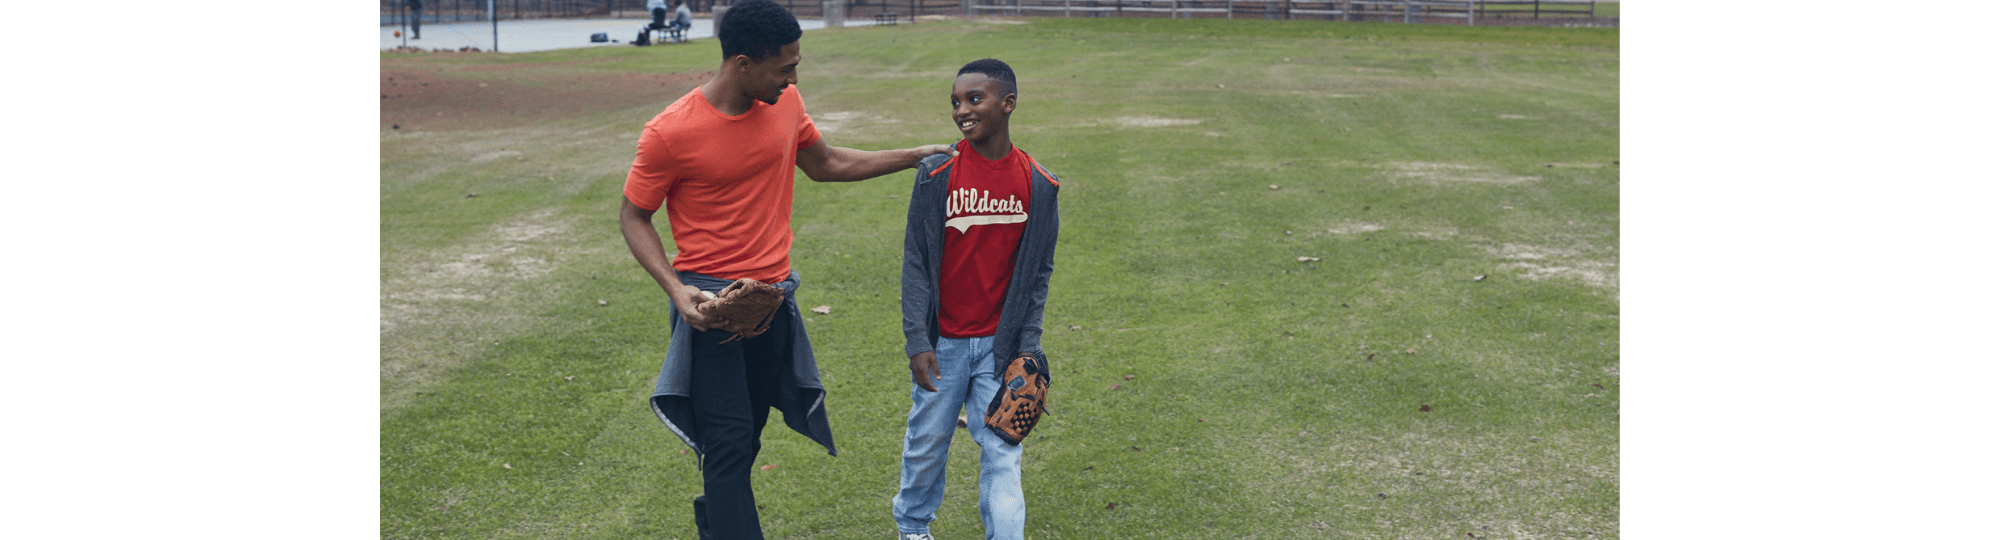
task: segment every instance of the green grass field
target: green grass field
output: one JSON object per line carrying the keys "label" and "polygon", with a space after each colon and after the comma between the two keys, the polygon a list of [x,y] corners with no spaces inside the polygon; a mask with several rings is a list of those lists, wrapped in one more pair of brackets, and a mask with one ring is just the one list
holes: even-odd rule
{"label": "green grass field", "polygon": [[[1062,178],[1063,231],[1045,324],[1055,374],[1051,416],[1028,443],[1024,471],[1031,538],[1615,538],[1620,535],[1619,40],[1618,30],[1245,20],[1031,19],[1024,23],[959,21],[807,32],[799,89],[831,144],[872,150],[952,141],[948,87],[958,65],[987,55],[1009,61],[1022,79],[1014,141]],[[625,251],[614,216],[639,127],[718,64],[713,40],[678,47],[580,49],[515,55],[384,54],[381,147],[381,333],[380,534],[386,538],[695,538],[688,502],[701,490],[693,459],[644,405],[667,342],[665,297]],[[826,385],[839,458],[772,421],[754,480],[768,538],[887,539],[909,383],[899,328],[898,266],[908,172],[855,184],[816,184],[799,175],[794,216],[801,305],[833,308],[808,322]],[[948,497],[933,530],[943,539],[978,538],[976,446],[962,436],[954,443]]]}

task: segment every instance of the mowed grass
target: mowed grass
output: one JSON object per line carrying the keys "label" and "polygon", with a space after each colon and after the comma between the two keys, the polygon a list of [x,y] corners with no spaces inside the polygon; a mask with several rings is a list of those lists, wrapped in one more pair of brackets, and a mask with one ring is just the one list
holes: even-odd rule
{"label": "mowed grass", "polygon": [[[1028,443],[1024,469],[1031,538],[1614,538],[1619,536],[1619,67],[1617,30],[1240,20],[1030,19],[1024,22],[959,21],[807,32],[799,89],[831,144],[872,150],[955,140],[947,109],[950,78],[965,61],[995,56],[1016,66],[1023,92],[1013,122],[1015,143],[1062,177],[1063,228],[1043,337],[1054,364],[1053,412]],[[535,98],[627,74],[706,73],[720,58],[713,41],[673,47],[586,49],[515,55],[383,55],[384,71],[491,84],[485,91],[529,94],[527,110],[423,109],[423,118],[385,98],[382,123],[382,331],[381,536],[388,538],[694,538],[689,502],[701,489],[694,460],[644,405],[667,342],[666,299],[630,258],[615,227],[615,209],[640,125],[699,81],[661,83],[652,103]],[[807,322],[825,381],[838,458],[772,421],[754,479],[768,538],[888,538],[909,386],[899,327],[898,259],[910,177],[907,172],[855,184],[816,184],[799,175],[794,213],[801,305],[833,308]],[[933,527],[939,538],[978,538],[976,445],[955,440],[947,499]],[[425,122],[453,114],[499,116],[470,128],[426,131]]]}

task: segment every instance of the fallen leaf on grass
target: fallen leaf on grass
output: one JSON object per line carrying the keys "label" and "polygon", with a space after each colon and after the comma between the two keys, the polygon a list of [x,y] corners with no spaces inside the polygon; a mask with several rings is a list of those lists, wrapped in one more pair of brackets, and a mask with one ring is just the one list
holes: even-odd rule
{"label": "fallen leaf on grass", "polygon": [[1488,276],[1485,275],[1478,275],[1473,278],[1473,281],[1477,282],[1482,281]]}
{"label": "fallen leaf on grass", "polygon": [[1406,354],[1414,354],[1417,352],[1415,348],[1410,348],[1405,350]]}
{"label": "fallen leaf on grass", "polygon": [[1116,508],[1117,507],[1117,503],[1113,502],[1114,503],[1108,503],[1106,507],[1104,508],[1107,510],[1111,510]]}
{"label": "fallen leaf on grass", "polygon": [[503,468],[512,470],[511,464],[507,464],[503,463]]}
{"label": "fallen leaf on grass", "polygon": [[601,299],[596,302],[600,306],[608,306],[608,301],[606,300],[601,300]]}
{"label": "fallen leaf on grass", "polygon": [[1094,466],[1088,466],[1082,471],[1090,471],[1090,470],[1094,469]]}
{"label": "fallen leaf on grass", "polygon": [[1081,329],[1080,326],[1074,325],[1069,325],[1068,329],[1071,331],[1076,331]]}
{"label": "fallen leaf on grass", "polygon": [[1422,412],[1430,412],[1431,408],[1426,404],[1421,404],[1419,410]]}
{"label": "fallen leaf on grass", "polygon": [[774,464],[772,465],[768,465],[760,467],[760,470],[769,470],[773,469],[777,467],[778,466]]}
{"label": "fallen leaf on grass", "polygon": [[1317,257],[1301,256],[1297,258],[1297,262],[1316,262],[1321,260],[1321,258]]}
{"label": "fallen leaf on grass", "polygon": [[1269,189],[1275,190],[1280,189],[1280,186],[1276,185],[1269,185]]}
{"label": "fallen leaf on grass", "polygon": [[830,314],[831,310],[831,306],[822,305],[811,309],[812,312],[820,314]]}
{"label": "fallen leaf on grass", "polygon": [[956,426],[960,428],[968,428],[968,424],[967,417],[962,415],[957,418]]}
{"label": "fallen leaf on grass", "polygon": [[1130,449],[1133,451],[1138,452],[1142,451],[1140,447],[1135,446],[1131,446]]}
{"label": "fallen leaf on grass", "polygon": [[1370,353],[1365,360],[1371,360],[1375,357],[1375,353]]}
{"label": "fallen leaf on grass", "polygon": [[1128,375],[1124,375],[1124,379],[1127,380],[1131,380],[1135,378],[1136,377],[1135,375],[1127,374]]}
{"label": "fallen leaf on grass", "polygon": [[1110,390],[1117,390],[1121,388],[1122,387],[1122,383],[1115,383],[1111,388],[1110,386]]}

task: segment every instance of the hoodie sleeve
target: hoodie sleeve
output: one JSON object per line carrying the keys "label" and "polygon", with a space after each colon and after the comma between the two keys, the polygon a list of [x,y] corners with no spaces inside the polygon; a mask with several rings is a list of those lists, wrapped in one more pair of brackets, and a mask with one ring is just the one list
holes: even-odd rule
{"label": "hoodie sleeve", "polygon": [[[1059,197],[1050,196],[1046,211],[1050,213],[1048,233],[1045,240],[1038,239],[1037,245],[1046,246],[1035,254],[1039,259],[1029,293],[1028,309],[1016,348],[1020,353],[1042,351],[1040,340],[1043,333],[1043,316],[1048,297],[1048,287],[1054,268],[1054,254],[1059,235],[1060,225]],[[1055,178],[1049,177],[1050,184],[1055,184]]]}
{"label": "hoodie sleeve", "polygon": [[932,174],[945,160],[941,154],[924,159],[917,169],[910,198],[905,235],[901,282],[902,294],[903,332],[906,338],[905,355],[910,357],[934,348],[931,337],[935,332],[936,278],[934,236],[941,234],[942,225],[939,221],[942,211],[928,194],[938,190],[931,184],[945,180],[932,178]]}

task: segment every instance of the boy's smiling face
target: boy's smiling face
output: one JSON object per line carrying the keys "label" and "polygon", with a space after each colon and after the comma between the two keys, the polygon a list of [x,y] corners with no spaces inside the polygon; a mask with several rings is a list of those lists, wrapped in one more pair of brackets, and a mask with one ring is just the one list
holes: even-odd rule
{"label": "boy's smiling face", "polygon": [[1015,107],[1016,98],[1006,82],[992,78],[982,73],[966,73],[957,77],[954,83],[951,96],[952,110],[952,120],[967,140],[976,144],[989,140],[996,135],[1007,134],[1008,119]]}

